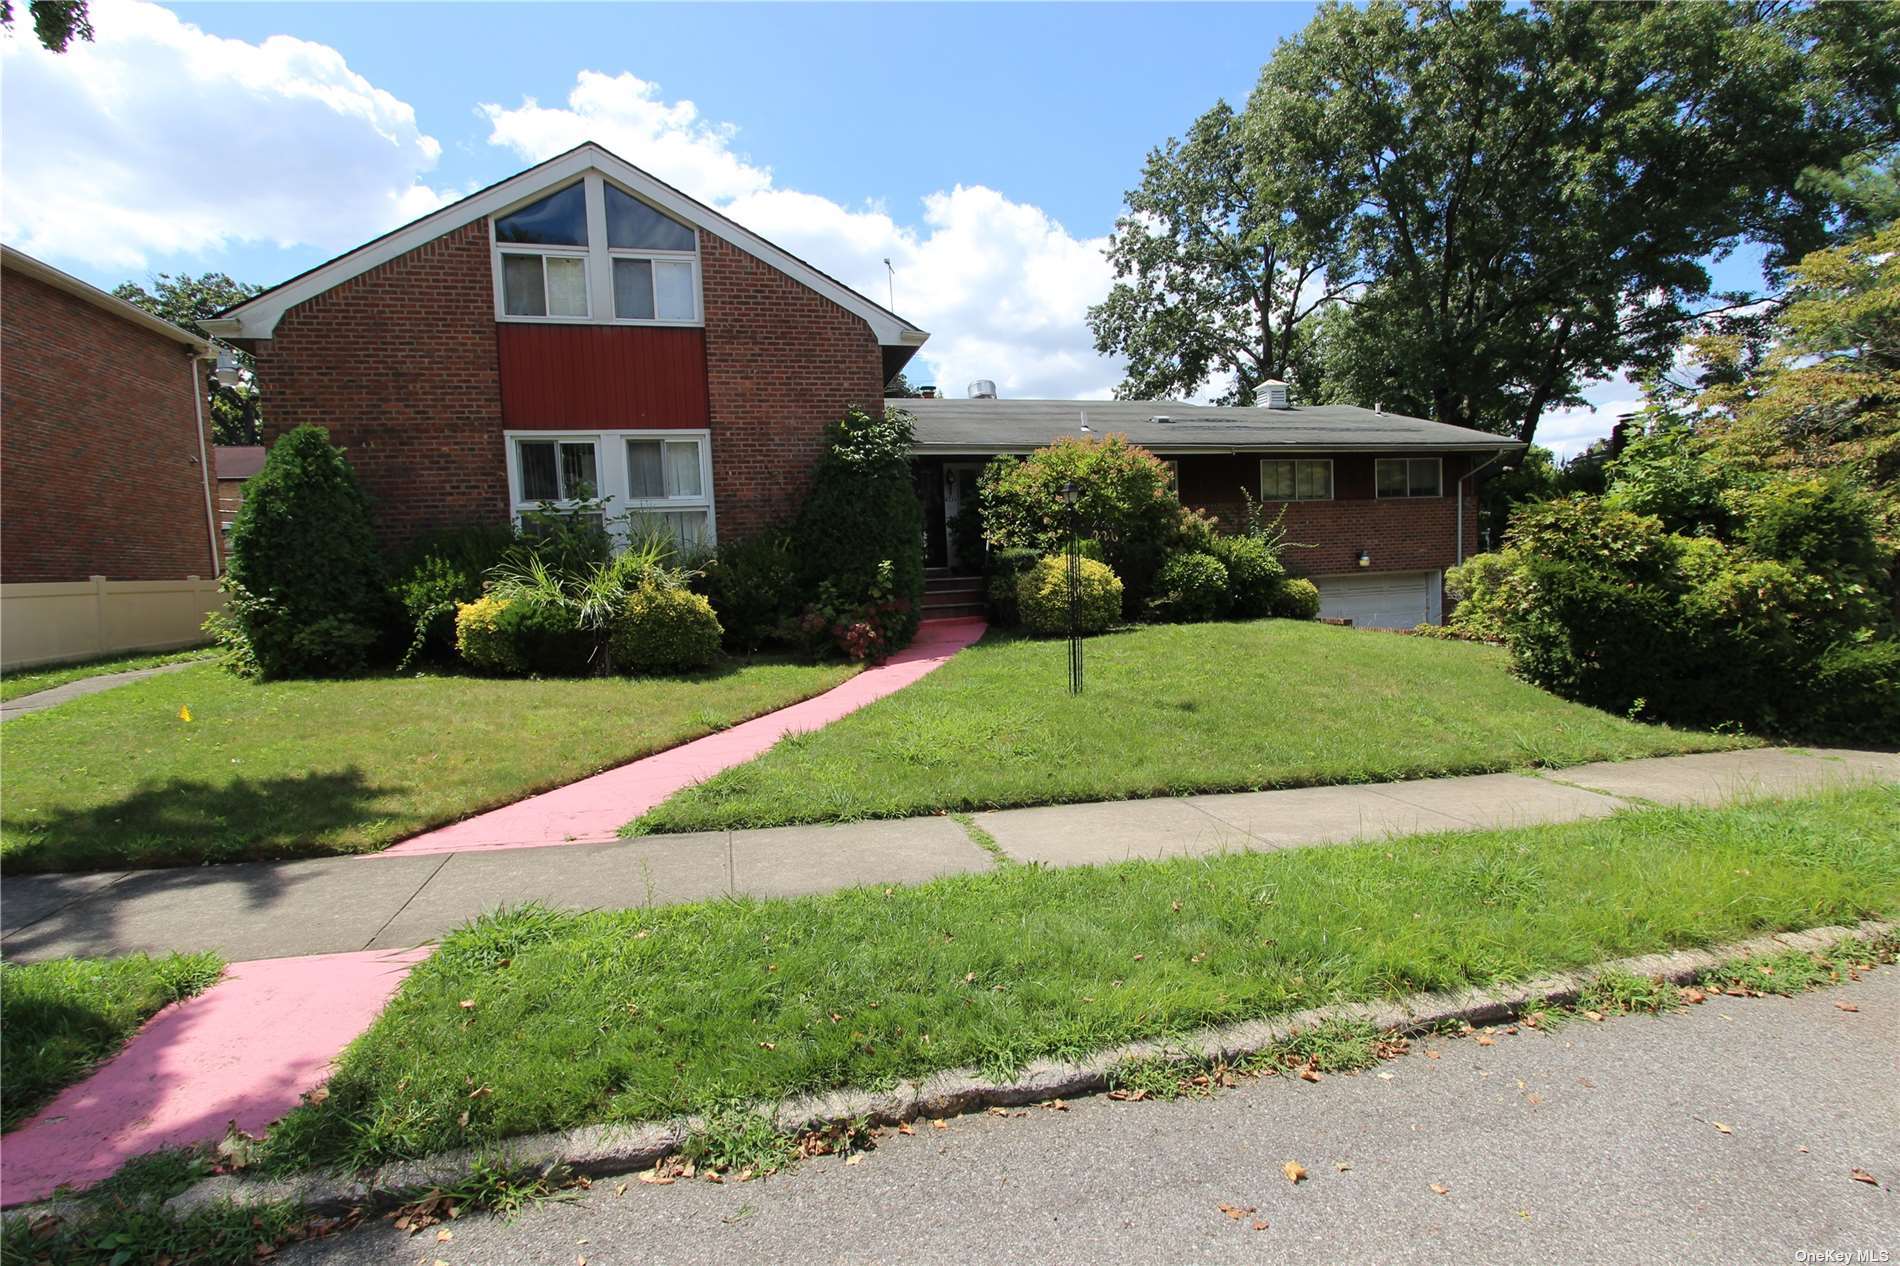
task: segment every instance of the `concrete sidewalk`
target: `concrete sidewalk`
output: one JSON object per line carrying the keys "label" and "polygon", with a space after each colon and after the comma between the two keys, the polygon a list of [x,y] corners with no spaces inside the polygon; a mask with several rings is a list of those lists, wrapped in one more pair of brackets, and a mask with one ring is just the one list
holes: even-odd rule
{"label": "concrete sidewalk", "polygon": [[[996,858],[950,817],[930,817],[840,825],[663,836],[606,843],[377,859],[344,858],[99,874],[15,877],[0,886],[0,952],[9,960],[214,949],[234,961],[415,946],[433,940],[486,909],[533,900],[574,909],[630,908],[727,896],[791,896],[865,884],[904,884],[995,867]],[[1583,766],[1542,774],[1496,774],[1395,783],[1044,807],[975,814],[974,821],[1011,860],[1061,865],[1287,848],[1436,831],[1546,823],[1602,816],[1642,802],[1709,805],[1760,794],[1789,794],[1857,782],[1900,782],[1900,754],[1843,750],[1759,749]]]}
{"label": "concrete sidewalk", "polygon": [[209,656],[147,668],[106,674],[84,678],[0,703],[0,721],[43,710],[68,701],[155,676],[180,671],[207,663]]}

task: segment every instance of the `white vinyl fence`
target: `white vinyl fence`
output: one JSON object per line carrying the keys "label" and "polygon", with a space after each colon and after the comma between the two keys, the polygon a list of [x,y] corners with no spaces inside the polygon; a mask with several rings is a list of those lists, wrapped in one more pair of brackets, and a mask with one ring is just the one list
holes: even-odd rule
{"label": "white vinyl fence", "polygon": [[165,650],[205,642],[201,626],[207,614],[223,603],[216,581],[193,576],[178,580],[116,581],[98,575],[85,582],[0,583],[0,668],[7,670],[140,650]]}

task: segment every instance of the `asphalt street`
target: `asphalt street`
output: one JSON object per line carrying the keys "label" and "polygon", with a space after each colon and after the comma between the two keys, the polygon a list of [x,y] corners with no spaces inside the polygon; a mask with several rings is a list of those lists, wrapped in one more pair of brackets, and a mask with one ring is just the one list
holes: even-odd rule
{"label": "asphalt street", "polygon": [[[1359,1075],[1252,1080],[1207,1100],[1116,1102],[1103,1097],[1015,1115],[961,1118],[885,1138],[857,1164],[824,1157],[769,1179],[741,1184],[599,1180],[583,1196],[503,1217],[476,1214],[411,1237],[382,1222],[284,1252],[292,1263],[503,1263],[986,1262],[1642,1262],[1775,1263],[1900,1261],[1900,967],[1886,967],[1857,982],[1788,999],[1717,998],[1672,1015],[1572,1022],[1553,1032],[1415,1042],[1410,1054]],[[1309,1176],[1295,1185],[1283,1170],[1291,1159]]]}

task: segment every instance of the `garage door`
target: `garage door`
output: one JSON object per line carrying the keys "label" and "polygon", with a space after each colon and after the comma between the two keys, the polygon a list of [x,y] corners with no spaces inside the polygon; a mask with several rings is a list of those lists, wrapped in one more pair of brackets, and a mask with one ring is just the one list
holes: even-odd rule
{"label": "garage door", "polygon": [[1354,574],[1314,578],[1320,593],[1322,618],[1350,619],[1355,626],[1377,628],[1411,628],[1422,623],[1438,623],[1440,616],[1440,581],[1438,572]]}

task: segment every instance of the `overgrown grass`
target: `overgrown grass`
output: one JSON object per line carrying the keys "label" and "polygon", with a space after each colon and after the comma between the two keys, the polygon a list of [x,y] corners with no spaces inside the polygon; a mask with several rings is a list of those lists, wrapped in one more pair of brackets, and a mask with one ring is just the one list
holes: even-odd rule
{"label": "overgrown grass", "polygon": [[1087,640],[1086,693],[1072,698],[1066,692],[1066,643],[993,635],[923,681],[817,732],[785,740],[768,753],[677,795],[630,826],[629,831],[683,831],[912,815],[941,811],[1409,778],[1747,746],[1749,740],[1633,723],[1547,694],[1510,676],[1500,649],[1281,620],[1240,623],[1151,626]]}
{"label": "overgrown grass", "polygon": [[408,835],[548,789],[820,693],[851,675],[847,666],[755,662],[692,678],[501,680],[454,675],[249,683],[208,665],[138,682],[5,723],[6,780],[0,799],[0,869],[11,872],[148,866],[372,851]]}
{"label": "overgrown grass", "polygon": [[164,652],[121,654],[83,661],[12,671],[0,677],[0,702],[50,689],[72,682],[106,674],[129,671],[206,658],[212,653],[204,646]]}
{"label": "overgrown grass", "polygon": [[1526,978],[1613,958],[1886,914],[1900,907],[1900,789],[1886,787],[1710,810],[1651,810],[1556,826],[1429,836],[1320,849],[1065,869],[1020,866],[903,889],[863,889],[786,901],[732,901],[617,914],[563,915],[535,908],[482,919],[452,936],[410,976],[384,1015],[346,1052],[324,1103],[301,1107],[269,1136],[268,1164],[365,1164],[590,1122],[648,1119],[845,1086],[877,1086],[962,1065],[1005,1074],[1038,1057],[1075,1058],[1132,1040],[1178,1038],[1201,1027],[1320,1005]]}
{"label": "overgrown grass", "polygon": [[11,1129],[121,1048],[145,1020],[169,1003],[198,994],[218,979],[224,964],[216,954],[201,953],[152,958],[142,954],[106,959],[62,959],[26,964],[0,964],[0,1084],[4,1089],[0,1128]]}

